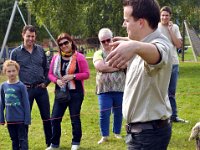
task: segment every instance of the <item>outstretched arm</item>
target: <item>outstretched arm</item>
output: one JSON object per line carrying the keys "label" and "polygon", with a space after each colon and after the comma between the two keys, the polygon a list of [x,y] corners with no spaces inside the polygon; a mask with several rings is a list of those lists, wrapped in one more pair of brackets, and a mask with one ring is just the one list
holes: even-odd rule
{"label": "outstretched arm", "polygon": [[114,48],[115,47],[110,53],[106,59],[109,65],[110,66],[119,68],[126,64],[133,56],[138,55],[144,59],[148,64],[155,64],[159,62],[161,56],[157,48],[154,44],[141,42],[132,40],[128,40],[130,41],[118,41],[111,44]]}

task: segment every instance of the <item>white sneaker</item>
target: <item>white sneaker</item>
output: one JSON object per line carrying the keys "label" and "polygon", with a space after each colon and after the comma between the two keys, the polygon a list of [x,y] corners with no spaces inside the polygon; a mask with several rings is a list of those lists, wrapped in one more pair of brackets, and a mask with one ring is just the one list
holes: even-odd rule
{"label": "white sneaker", "polygon": [[81,145],[72,145],[71,150],[78,150],[80,146]]}
{"label": "white sneaker", "polygon": [[59,148],[55,148],[50,146],[51,147],[49,147],[44,150],[59,150]]}
{"label": "white sneaker", "polygon": [[102,137],[100,141],[98,141],[98,144],[101,144],[107,141],[108,141],[108,137]]}
{"label": "white sneaker", "polygon": [[115,136],[114,134],[115,138],[120,139],[122,139],[122,136],[119,134],[115,134]]}

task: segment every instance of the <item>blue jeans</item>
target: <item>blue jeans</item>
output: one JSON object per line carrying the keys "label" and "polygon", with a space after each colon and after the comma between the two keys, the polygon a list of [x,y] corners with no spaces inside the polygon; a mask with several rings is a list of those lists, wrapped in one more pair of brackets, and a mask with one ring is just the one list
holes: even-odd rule
{"label": "blue jeans", "polygon": [[171,136],[171,124],[168,125],[162,128],[152,129],[143,130],[143,131],[136,133],[127,134],[126,138],[126,142],[128,150],[167,150],[167,147],[169,143]]}
{"label": "blue jeans", "polygon": [[177,108],[175,94],[176,96],[176,91],[178,76],[179,70],[179,66],[177,65],[173,65],[172,70],[170,81],[168,90],[168,94],[172,110],[172,116],[170,117],[174,118],[177,117]]}
{"label": "blue jeans", "polygon": [[51,124],[50,117],[50,105],[48,93],[46,88],[42,88],[38,87],[39,88],[28,88],[28,93],[29,95],[30,107],[32,111],[32,108],[34,100],[35,99],[39,109],[41,118],[42,118],[43,122],[44,133],[45,135],[46,145],[48,146],[50,145],[50,141],[52,136]]}
{"label": "blue jeans", "polygon": [[83,100],[83,93],[70,93],[71,97],[71,100],[68,102],[64,102],[60,103],[56,101],[54,101],[54,103],[52,113],[52,131],[51,146],[55,148],[59,147],[60,143],[61,131],[61,126],[62,118],[68,106],[69,108],[69,110],[72,127],[72,134],[73,136],[72,141],[72,145],[80,145],[80,143],[82,135],[82,130],[81,126],[80,113]]}
{"label": "blue jeans", "polygon": [[8,124],[7,126],[12,142],[12,149],[15,150],[28,150],[28,125],[26,125],[19,123],[21,124]]}
{"label": "blue jeans", "polygon": [[110,121],[111,109],[114,115],[113,118],[114,118],[113,123],[113,133],[118,134],[120,134],[121,130],[122,122],[122,106],[123,92],[106,92],[108,93],[103,93],[98,95],[98,98],[100,110],[100,125],[101,135],[104,136],[109,136],[109,127]]}

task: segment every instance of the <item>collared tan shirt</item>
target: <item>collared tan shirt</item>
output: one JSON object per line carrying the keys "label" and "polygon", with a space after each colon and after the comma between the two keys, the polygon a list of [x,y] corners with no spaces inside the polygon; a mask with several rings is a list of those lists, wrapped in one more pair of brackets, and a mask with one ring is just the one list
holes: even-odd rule
{"label": "collared tan shirt", "polygon": [[150,65],[145,62],[141,57],[137,55],[129,61],[127,72],[123,102],[123,115],[127,122],[127,123],[142,122],[150,121],[160,119],[165,119],[171,117],[171,108],[168,96],[168,87],[171,74],[172,63],[171,62],[171,54],[169,50],[171,46],[169,41],[157,30],[156,31],[147,36],[143,41],[144,42],[151,43],[155,44],[159,51],[161,55],[161,60],[158,64],[154,65]]}

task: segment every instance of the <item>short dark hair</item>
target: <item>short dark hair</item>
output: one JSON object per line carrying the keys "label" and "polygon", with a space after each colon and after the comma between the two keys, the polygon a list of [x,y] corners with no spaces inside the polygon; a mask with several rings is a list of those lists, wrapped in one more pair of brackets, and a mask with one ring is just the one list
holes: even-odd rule
{"label": "short dark hair", "polygon": [[170,7],[168,6],[163,6],[160,11],[161,12],[165,11],[169,13],[171,15],[172,15],[172,11]]}
{"label": "short dark hair", "polygon": [[22,30],[22,34],[25,34],[27,30],[31,32],[35,32],[36,34],[36,30],[34,26],[32,25],[25,25]]}
{"label": "short dark hair", "polygon": [[[77,49],[77,47],[74,40],[72,38],[68,33],[62,33],[57,37],[57,41],[56,39],[58,46],[59,44],[59,43],[62,39],[66,39],[70,42],[72,42],[72,51],[78,50]],[[60,50],[60,47],[59,48]]]}
{"label": "short dark hair", "polygon": [[160,7],[157,1],[158,0],[123,0],[123,6],[132,6],[133,11],[132,12],[132,16],[133,16],[135,20],[137,20],[141,18],[146,19],[149,25],[152,29],[156,29],[160,20]]}

